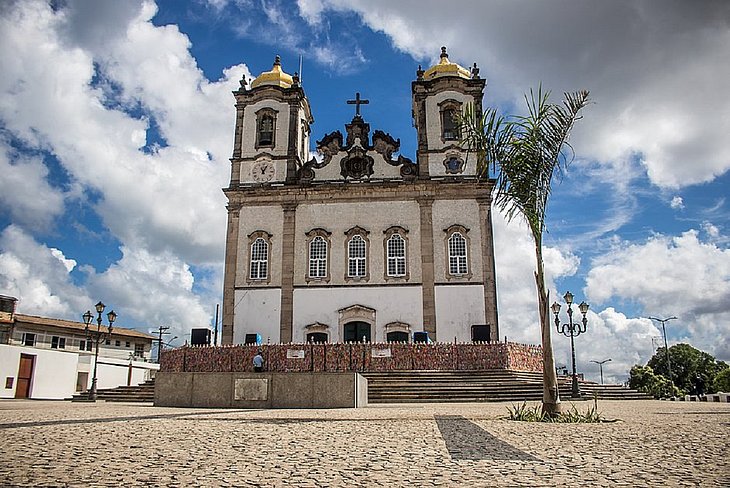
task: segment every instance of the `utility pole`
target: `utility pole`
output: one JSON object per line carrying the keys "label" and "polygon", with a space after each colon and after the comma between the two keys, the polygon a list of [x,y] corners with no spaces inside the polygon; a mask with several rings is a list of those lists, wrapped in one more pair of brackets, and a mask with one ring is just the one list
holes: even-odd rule
{"label": "utility pole", "polygon": [[158,330],[159,334],[158,343],[158,352],[157,359],[158,364],[160,363],[161,353],[163,345],[162,340],[162,336],[165,335],[169,334],[169,332],[165,332],[170,329],[170,327],[161,325]]}
{"label": "utility pole", "polygon": [[214,336],[213,345],[216,346],[218,345],[218,328],[219,308],[219,304],[216,304],[215,321]]}

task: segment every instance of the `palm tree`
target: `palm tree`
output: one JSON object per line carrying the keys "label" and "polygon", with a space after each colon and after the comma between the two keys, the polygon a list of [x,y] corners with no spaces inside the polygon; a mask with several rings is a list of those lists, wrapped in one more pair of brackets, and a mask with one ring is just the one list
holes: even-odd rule
{"label": "palm tree", "polygon": [[545,228],[545,214],[553,176],[562,172],[575,155],[567,140],[576,121],[580,119],[579,113],[589,102],[589,91],[566,93],[562,105],[549,103],[550,92],[543,93],[541,86],[535,94],[531,89],[529,96],[524,95],[528,110],[528,115],[506,118],[498,115],[496,109],[490,108],[482,114],[476,113],[472,106],[467,107],[461,119],[463,142],[477,157],[479,174],[488,176],[490,168],[496,173],[495,200],[496,207],[505,212],[509,222],[519,214],[525,219],[529,227],[534,241],[536,260],[535,280],[536,280],[543,352],[543,413],[553,416],[560,412],[560,403],[551,338],[549,295],[545,285],[542,245]]}

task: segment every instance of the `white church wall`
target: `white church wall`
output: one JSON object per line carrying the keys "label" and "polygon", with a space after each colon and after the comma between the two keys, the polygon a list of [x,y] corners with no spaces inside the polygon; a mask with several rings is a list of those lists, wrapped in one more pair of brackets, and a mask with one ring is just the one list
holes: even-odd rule
{"label": "white church wall", "polygon": [[[272,234],[269,252],[269,268],[270,278],[267,284],[271,286],[281,286],[281,269],[280,265],[282,253],[283,213],[282,207],[277,206],[245,206],[241,208],[239,220],[238,261],[236,280],[236,286],[246,286],[248,281],[250,262],[250,241],[247,236],[256,231],[264,231]],[[255,281],[250,284],[255,286]]]}
{"label": "white church wall", "polygon": [[244,344],[245,334],[259,334],[265,343],[269,338],[271,342],[279,342],[280,334],[280,316],[281,290],[277,288],[265,289],[235,290],[234,322],[233,327],[234,333],[233,344]]}
{"label": "white church wall", "polygon": [[[262,151],[268,152],[275,156],[286,156],[288,147],[289,121],[289,107],[288,103],[268,99],[259,101],[244,108],[242,148],[241,153],[241,158],[251,158],[255,157]],[[270,108],[276,111],[275,133],[274,140],[275,146],[272,148],[264,148],[256,149],[257,112],[264,108]],[[242,172],[242,177],[247,173]]]}
{"label": "white church wall", "polygon": [[318,288],[294,290],[294,307],[293,338],[295,342],[304,342],[306,338],[305,326],[318,322],[328,326],[330,342],[341,342],[342,332],[339,322],[338,310],[354,305],[361,305],[375,310],[376,326],[372,336],[372,341],[385,341],[385,325],[394,322],[401,322],[411,325],[411,331],[423,331],[422,291],[420,286],[385,286],[381,287],[346,287],[331,289]]}
{"label": "white church wall", "polygon": [[421,283],[420,235],[420,210],[417,202],[409,201],[367,202],[358,202],[318,204],[300,204],[296,211],[295,272],[294,281],[295,285],[307,285],[306,276],[308,263],[307,232],[315,228],[322,228],[330,232],[330,248],[329,263],[330,277],[329,284],[345,284],[346,265],[345,232],[357,225],[369,231],[368,263],[369,269],[369,284],[381,284],[386,282],[385,277],[384,231],[392,226],[401,226],[409,231],[406,236],[408,240],[407,256],[409,277],[410,282]]}
{"label": "white church wall", "polygon": [[448,275],[448,254],[446,240],[448,236],[444,230],[456,224],[466,227],[469,231],[466,236],[468,240],[467,259],[471,276],[467,281],[482,282],[482,258],[481,243],[482,239],[478,204],[474,199],[468,200],[437,200],[433,202],[432,213],[432,218],[434,233],[434,274],[436,282],[443,282],[455,279]]}
{"label": "white church wall", "polygon": [[479,285],[443,285],[435,287],[435,302],[437,326],[437,340],[443,342],[449,342],[455,339],[460,342],[471,341],[471,325],[485,324],[485,310],[483,286]]}

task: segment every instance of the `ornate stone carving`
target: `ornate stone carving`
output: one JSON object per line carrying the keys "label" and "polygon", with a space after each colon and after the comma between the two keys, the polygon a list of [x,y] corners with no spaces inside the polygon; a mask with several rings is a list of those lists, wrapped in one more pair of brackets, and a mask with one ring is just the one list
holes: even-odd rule
{"label": "ornate stone carving", "polygon": [[343,137],[340,131],[336,131],[325,135],[320,141],[317,141],[317,150],[323,157],[323,161],[320,163],[315,163],[312,167],[319,168],[324,167],[331,161],[332,157],[340,151],[342,146]]}
{"label": "ornate stone carving", "polygon": [[418,165],[414,163],[408,158],[406,158],[401,155],[398,159],[398,162],[401,166],[400,170],[400,174],[404,179],[409,180],[413,180],[417,178],[419,173],[418,169]]}
{"label": "ornate stone carving", "polygon": [[369,148],[369,136],[370,126],[360,116],[356,116],[352,120],[350,124],[346,124],[347,137],[346,142],[348,148],[354,146],[357,138],[360,140],[359,144],[364,148]]}
{"label": "ornate stone carving", "polygon": [[376,130],[374,133],[372,138],[373,142],[373,149],[384,157],[387,162],[392,165],[399,165],[398,161],[392,160],[392,153],[399,151],[400,139],[396,139],[380,130]]}
{"label": "ornate stone carving", "polygon": [[348,155],[340,161],[341,169],[340,174],[346,179],[349,177],[355,179],[360,179],[371,176],[374,172],[373,168],[374,164],[373,158],[367,155],[364,147],[359,144],[355,144],[348,152]]}

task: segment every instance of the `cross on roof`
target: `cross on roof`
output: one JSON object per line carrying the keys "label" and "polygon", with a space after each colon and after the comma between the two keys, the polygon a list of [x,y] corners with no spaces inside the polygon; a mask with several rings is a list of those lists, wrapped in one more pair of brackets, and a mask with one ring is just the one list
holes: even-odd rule
{"label": "cross on roof", "polygon": [[355,104],[356,106],[356,117],[360,117],[360,105],[367,104],[369,104],[369,100],[360,98],[360,93],[356,91],[356,95],[355,100],[347,100],[347,104]]}

